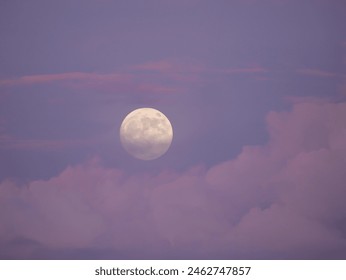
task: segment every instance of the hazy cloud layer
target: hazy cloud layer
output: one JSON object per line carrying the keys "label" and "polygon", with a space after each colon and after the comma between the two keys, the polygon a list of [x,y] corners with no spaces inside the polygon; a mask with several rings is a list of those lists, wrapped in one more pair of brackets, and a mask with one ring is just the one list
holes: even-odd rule
{"label": "hazy cloud layer", "polygon": [[17,185],[10,181],[3,181],[0,186],[0,258],[203,258],[346,258],[346,172],[346,108],[346,103],[321,103],[297,103],[290,112],[272,112],[267,115],[267,124],[270,138],[267,144],[262,146],[245,146],[237,157],[207,169],[202,166],[197,166],[183,173],[168,170],[156,175],[140,174],[130,176],[119,169],[105,168],[100,160],[96,158],[86,163],[68,167],[60,174],[48,180],[37,180],[24,185]]}

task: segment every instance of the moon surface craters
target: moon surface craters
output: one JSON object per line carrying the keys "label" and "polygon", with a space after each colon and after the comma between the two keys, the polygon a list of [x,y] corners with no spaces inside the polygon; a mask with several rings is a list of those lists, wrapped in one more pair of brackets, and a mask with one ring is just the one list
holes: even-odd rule
{"label": "moon surface craters", "polygon": [[120,129],[120,136],[121,142],[125,150],[135,157],[144,160],[148,160],[155,159],[163,155],[167,151],[171,144],[173,136],[173,132],[171,124],[165,115],[157,110],[152,108],[141,108],[133,111],[125,117]]}

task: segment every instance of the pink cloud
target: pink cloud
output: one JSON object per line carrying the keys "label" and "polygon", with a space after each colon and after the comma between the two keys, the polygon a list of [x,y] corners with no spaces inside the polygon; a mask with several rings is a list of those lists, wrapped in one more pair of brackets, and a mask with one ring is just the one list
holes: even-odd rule
{"label": "pink cloud", "polygon": [[301,103],[295,105],[292,112],[281,113],[273,112],[267,116],[267,121],[271,137],[270,146],[272,152],[281,157],[289,157],[304,152],[309,152],[322,149],[339,149],[343,150],[344,145],[342,143],[345,139],[345,128],[343,120],[346,119],[346,107],[345,103],[325,103],[321,104],[313,103]]}
{"label": "pink cloud", "polygon": [[253,208],[246,214],[232,232],[230,239],[237,249],[240,248],[245,253],[251,255],[272,255],[272,258],[288,258],[311,259],[320,257],[325,258],[323,252],[333,251],[336,252],[344,250],[346,244],[337,231],[332,230],[318,222],[311,219],[307,219],[299,213],[293,211],[287,207],[275,204],[273,204],[270,208],[266,209]]}
{"label": "pink cloud", "polygon": [[322,77],[336,77],[343,76],[337,73],[326,71],[318,69],[315,69],[305,68],[303,69],[298,69],[297,71],[299,74],[311,76]]}
{"label": "pink cloud", "polygon": [[54,74],[34,75],[21,77],[14,79],[0,80],[0,86],[27,86],[56,83],[65,87],[68,87],[76,89],[83,89],[87,88],[96,89],[100,92],[113,92],[128,93],[130,92],[136,94],[154,94],[161,93],[161,94],[177,92],[181,89],[175,86],[169,86],[165,85],[158,79],[154,79],[154,81],[148,84],[146,77],[138,74],[133,74],[123,71],[123,72],[103,74],[80,72],[73,72]]}
{"label": "pink cloud", "polygon": [[15,79],[0,80],[0,85],[29,85],[34,84],[49,83],[59,81],[70,81],[87,82],[95,84],[99,83],[114,82],[127,82],[131,81],[131,75],[127,74],[120,74],[116,73],[112,74],[103,74],[80,72],[66,72],[68,73],[50,74],[35,75],[27,76],[23,76],[19,78]]}
{"label": "pink cloud", "polygon": [[[0,183],[0,243],[9,244],[19,238],[25,238],[52,250],[91,248],[107,248],[115,252],[126,252],[132,258],[284,258],[345,258],[346,246],[345,236],[346,204],[345,172],[346,158],[346,103],[295,103],[291,112],[271,112],[266,118],[270,140],[264,146],[246,146],[237,157],[207,169],[199,167],[180,173],[168,171],[156,175],[142,174],[129,175],[115,168],[106,168],[96,159],[86,163],[68,167],[60,174],[48,180],[33,181],[24,186],[7,181]],[[19,245],[13,250],[7,245],[6,254],[30,258],[35,252],[21,250]]]}
{"label": "pink cloud", "polygon": [[101,73],[73,72],[51,74],[29,75],[11,79],[0,80],[0,86],[30,86],[44,84],[55,84],[76,89],[83,89],[87,88],[96,89],[101,92],[112,92],[149,94],[184,93],[192,86],[200,85],[208,82],[204,76],[210,74],[227,74],[231,75],[240,74],[263,74],[255,79],[264,80],[268,79],[262,75],[269,71],[264,68],[257,65],[249,67],[223,69],[209,68],[195,61],[183,61],[175,59],[163,59],[165,60],[152,61],[141,64],[128,67],[117,72],[100,74]]}

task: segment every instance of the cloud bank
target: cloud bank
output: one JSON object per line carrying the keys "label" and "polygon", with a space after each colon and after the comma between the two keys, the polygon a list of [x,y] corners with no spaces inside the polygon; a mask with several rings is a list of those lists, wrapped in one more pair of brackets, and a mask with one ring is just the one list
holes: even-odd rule
{"label": "cloud bank", "polygon": [[68,167],[60,174],[48,180],[33,181],[23,186],[10,181],[3,181],[0,185],[0,258],[56,258],[153,259],[157,258],[170,259],[272,259],[331,259],[346,258],[346,103],[305,103],[295,104],[290,112],[270,112],[267,117],[267,124],[270,140],[265,146],[246,146],[237,157],[207,169],[202,166],[196,166],[181,174],[170,170],[154,175],[144,173],[130,176],[117,169],[105,168],[97,158],[85,163]]}

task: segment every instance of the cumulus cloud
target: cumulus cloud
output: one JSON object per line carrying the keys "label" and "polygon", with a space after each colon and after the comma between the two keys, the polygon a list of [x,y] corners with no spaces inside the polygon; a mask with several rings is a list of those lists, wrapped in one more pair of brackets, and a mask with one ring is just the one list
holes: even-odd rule
{"label": "cumulus cloud", "polygon": [[265,146],[246,146],[237,157],[209,168],[195,167],[183,173],[166,171],[156,175],[142,174],[130,176],[120,170],[102,167],[102,161],[95,159],[83,164],[69,167],[60,174],[48,180],[33,181],[24,186],[7,181],[0,184],[0,234],[1,258],[88,258],[252,258],[346,258],[346,172],[346,103],[304,103],[295,104],[290,112],[272,112],[266,117],[270,140]]}

